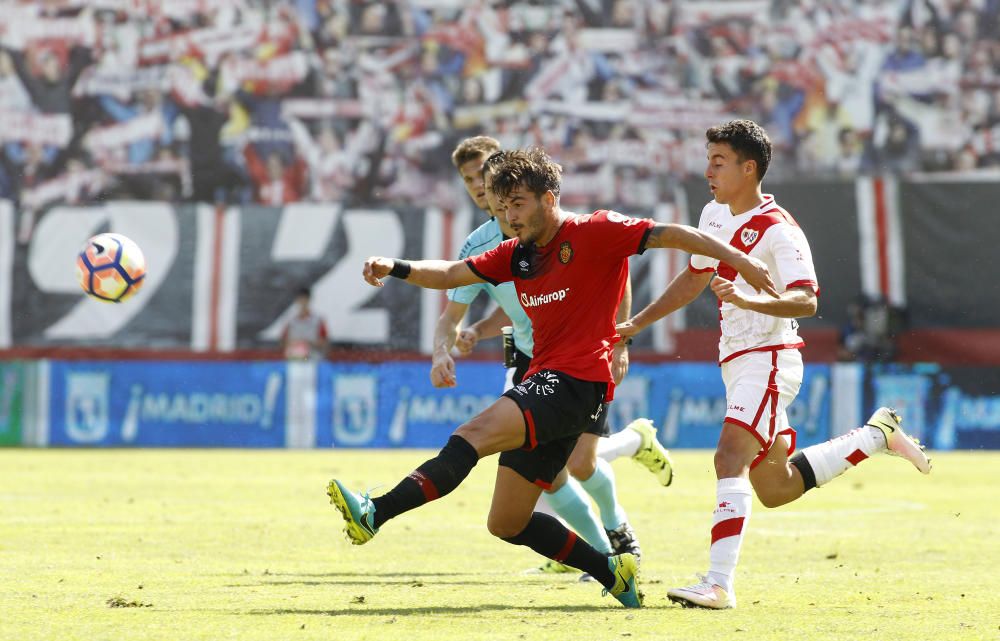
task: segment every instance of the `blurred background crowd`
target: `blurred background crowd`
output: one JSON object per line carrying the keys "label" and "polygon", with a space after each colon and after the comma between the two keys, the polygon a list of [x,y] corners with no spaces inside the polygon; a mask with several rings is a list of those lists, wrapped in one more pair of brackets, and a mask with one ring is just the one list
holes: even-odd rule
{"label": "blurred background crowd", "polygon": [[703,170],[705,128],[739,114],[765,124],[777,147],[773,173],[785,176],[854,176],[861,172],[968,172],[1000,169],[1000,0],[565,0],[554,2],[519,0],[35,0],[0,3],[0,195],[28,210],[105,198],[279,204],[301,201],[420,204],[453,207],[464,201],[448,157],[457,139],[487,132],[509,146],[543,145],[565,165],[564,198],[570,206],[597,199],[641,207],[657,203],[675,181]]}

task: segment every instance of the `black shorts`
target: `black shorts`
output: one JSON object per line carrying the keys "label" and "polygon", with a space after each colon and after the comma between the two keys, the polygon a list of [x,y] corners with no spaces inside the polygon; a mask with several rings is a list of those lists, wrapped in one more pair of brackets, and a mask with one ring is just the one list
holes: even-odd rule
{"label": "black shorts", "polygon": [[525,418],[525,440],[522,448],[501,453],[498,463],[514,470],[526,479],[548,489],[567,461],[581,433],[592,431],[595,425],[604,425],[606,383],[581,380],[554,370],[542,370],[503,394],[518,404]]}

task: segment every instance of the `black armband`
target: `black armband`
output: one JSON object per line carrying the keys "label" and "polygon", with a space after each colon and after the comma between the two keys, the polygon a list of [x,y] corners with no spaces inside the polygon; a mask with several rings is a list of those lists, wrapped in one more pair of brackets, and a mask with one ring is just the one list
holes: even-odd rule
{"label": "black armband", "polygon": [[405,279],[410,275],[411,269],[411,265],[408,261],[399,259],[394,259],[393,266],[388,275],[400,279]]}

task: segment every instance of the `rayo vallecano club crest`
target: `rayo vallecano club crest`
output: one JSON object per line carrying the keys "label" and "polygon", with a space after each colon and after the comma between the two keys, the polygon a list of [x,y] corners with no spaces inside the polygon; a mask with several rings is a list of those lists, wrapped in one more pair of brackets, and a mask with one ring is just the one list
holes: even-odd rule
{"label": "rayo vallecano club crest", "polygon": [[564,264],[568,264],[572,258],[574,253],[570,243],[567,241],[560,244],[559,257],[560,262]]}
{"label": "rayo vallecano club crest", "polygon": [[759,234],[759,230],[748,228],[744,228],[741,232],[741,240],[743,245],[748,246],[753,244],[757,241]]}

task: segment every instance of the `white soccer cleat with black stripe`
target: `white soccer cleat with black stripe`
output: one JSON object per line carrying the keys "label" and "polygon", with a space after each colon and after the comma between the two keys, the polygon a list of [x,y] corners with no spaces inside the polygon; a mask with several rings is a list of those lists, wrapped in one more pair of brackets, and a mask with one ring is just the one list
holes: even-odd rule
{"label": "white soccer cleat with black stripe", "polygon": [[891,407],[881,407],[875,411],[866,424],[867,426],[879,429],[885,437],[887,454],[904,458],[912,463],[922,474],[929,474],[932,467],[931,462],[918,440],[907,435],[902,429],[901,425],[902,419]]}

